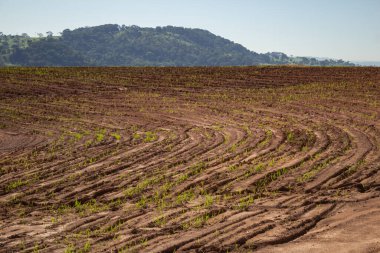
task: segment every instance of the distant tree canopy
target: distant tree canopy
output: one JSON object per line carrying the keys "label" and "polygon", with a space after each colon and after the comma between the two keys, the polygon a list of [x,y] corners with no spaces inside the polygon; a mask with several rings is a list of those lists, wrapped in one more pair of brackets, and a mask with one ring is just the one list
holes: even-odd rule
{"label": "distant tree canopy", "polygon": [[353,65],[343,61],[319,61],[313,58],[307,58],[303,57],[293,58],[281,53],[258,54],[247,49],[240,45],[204,30],[169,26],[153,28],[141,28],[137,26],[121,26],[113,24],[108,24],[94,27],[86,27],[73,30],[66,29],[58,36],[54,36],[52,32],[47,32],[47,37],[31,38],[25,34],[18,36],[0,34],[0,65],[43,66],[235,66],[269,64],[294,64],[317,65]]}
{"label": "distant tree canopy", "polygon": [[10,56],[11,63],[28,66],[80,66],[87,65],[83,57],[79,52],[72,49],[64,43],[59,39],[55,39],[50,37],[40,39],[42,40],[32,43],[30,43],[28,47],[23,49],[21,48],[16,48]]}

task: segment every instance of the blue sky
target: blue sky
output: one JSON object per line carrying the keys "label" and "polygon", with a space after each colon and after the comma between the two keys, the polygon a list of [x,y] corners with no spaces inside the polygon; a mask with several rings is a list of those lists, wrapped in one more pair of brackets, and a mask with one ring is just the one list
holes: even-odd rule
{"label": "blue sky", "polygon": [[380,61],[380,0],[190,0],[186,1],[182,0],[0,0],[0,31],[6,34],[20,34],[25,32],[31,35],[52,31],[56,34],[67,28],[72,29],[85,26],[91,26],[110,23],[151,27],[170,25],[206,29],[216,34],[241,44],[251,50],[262,53],[270,51],[279,51],[291,55],[325,57],[356,61]]}

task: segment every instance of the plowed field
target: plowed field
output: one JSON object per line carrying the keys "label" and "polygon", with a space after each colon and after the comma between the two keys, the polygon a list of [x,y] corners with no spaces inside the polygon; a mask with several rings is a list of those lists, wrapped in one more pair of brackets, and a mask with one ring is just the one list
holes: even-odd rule
{"label": "plowed field", "polygon": [[0,252],[276,252],[380,252],[380,68],[247,67],[237,68],[1,68],[0,74]]}

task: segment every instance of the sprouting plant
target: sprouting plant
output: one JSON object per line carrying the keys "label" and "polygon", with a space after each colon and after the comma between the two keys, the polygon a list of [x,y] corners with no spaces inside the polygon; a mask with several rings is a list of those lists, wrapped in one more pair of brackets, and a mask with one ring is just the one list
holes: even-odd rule
{"label": "sprouting plant", "polygon": [[91,133],[91,131],[89,130],[83,130],[83,134],[86,135],[90,135]]}
{"label": "sprouting plant", "polygon": [[146,246],[148,242],[148,239],[146,238],[142,238],[144,239],[141,239],[140,243],[142,246]]}
{"label": "sprouting plant", "polygon": [[181,224],[181,228],[184,230],[186,230],[190,228],[190,223],[186,222],[185,222]]}
{"label": "sprouting plant", "polygon": [[297,182],[304,182],[308,181],[312,178],[320,171],[328,166],[329,162],[330,161],[326,161],[314,167],[309,171],[305,173],[297,178]]}
{"label": "sprouting plant", "polygon": [[206,169],[207,165],[207,164],[203,162],[199,162],[189,168],[190,172],[189,173],[190,175],[188,176],[193,176],[198,174],[202,172],[202,171]]}
{"label": "sprouting plant", "polygon": [[165,225],[167,221],[167,220],[166,216],[161,216],[159,217],[154,220],[154,224],[158,227],[161,227]]}
{"label": "sprouting plant", "polygon": [[186,191],[185,191],[180,194],[176,197],[176,203],[178,204],[182,204],[187,202],[191,200],[194,196],[194,194],[192,190],[191,189]]}
{"label": "sprouting plant", "polygon": [[139,201],[138,201],[136,205],[138,206],[136,207],[143,209],[147,207],[147,205],[148,199],[144,196],[142,196]]}
{"label": "sprouting plant", "polygon": [[265,170],[265,165],[262,163],[261,163],[257,164],[257,165],[253,167],[253,172],[258,173],[262,171],[264,168]]}
{"label": "sprouting plant", "polygon": [[75,132],[76,133],[72,133],[72,135],[75,139],[77,141],[81,140],[83,138],[83,134]]}
{"label": "sprouting plant", "polygon": [[275,163],[275,159],[273,158],[269,161],[268,165],[269,167],[273,167]]}
{"label": "sprouting plant", "polygon": [[7,185],[6,189],[7,191],[11,191],[22,186],[27,184],[28,182],[29,181],[24,181],[20,179],[17,180],[12,182]]}
{"label": "sprouting plant", "polygon": [[196,228],[200,228],[201,227],[211,218],[209,214],[205,214],[200,216],[196,218],[195,218],[191,225]]}
{"label": "sprouting plant", "polygon": [[246,209],[251,205],[254,203],[254,197],[251,193],[248,197],[244,197],[239,200],[238,208],[241,209],[245,210]]}
{"label": "sprouting plant", "polygon": [[177,180],[176,181],[177,184],[181,184],[183,182],[188,179],[189,176],[186,172],[185,174],[181,174]]}
{"label": "sprouting plant", "polygon": [[157,140],[157,135],[154,133],[150,131],[149,131],[145,133],[145,137],[144,142],[152,142],[156,140]]}
{"label": "sprouting plant", "polygon": [[205,198],[204,207],[208,208],[209,207],[213,205],[214,201],[214,200],[213,196],[209,195],[206,195]]}
{"label": "sprouting plant", "polygon": [[252,132],[248,125],[244,125],[243,129],[247,132],[248,136],[251,137],[252,136]]}
{"label": "sprouting plant", "polygon": [[71,244],[69,245],[68,245],[64,251],[64,253],[74,253],[75,251],[75,249],[73,245]]}
{"label": "sprouting plant", "polygon": [[229,171],[234,171],[239,167],[236,165],[230,165],[228,168]]}
{"label": "sprouting plant", "polygon": [[121,139],[121,135],[117,133],[111,133],[111,136],[115,138],[117,141]]}
{"label": "sprouting plant", "polygon": [[268,144],[272,138],[273,134],[272,131],[268,130],[266,130],[265,133],[265,139],[258,144],[258,147],[262,147]]}
{"label": "sprouting plant", "polygon": [[63,213],[66,212],[71,209],[78,213],[82,216],[83,215],[94,213],[106,210],[107,210],[111,207],[107,204],[97,203],[95,199],[92,199],[88,201],[83,203],[76,199],[73,205],[74,206],[61,206],[58,211],[61,210],[62,210]]}
{"label": "sprouting plant", "polygon": [[173,186],[173,183],[171,182],[165,182],[165,184],[160,187],[162,188],[160,188],[162,192],[166,193],[170,191],[170,190]]}
{"label": "sprouting plant", "polygon": [[82,205],[81,202],[76,199],[74,203],[74,207],[77,209],[81,209]]}
{"label": "sprouting plant", "polygon": [[120,231],[120,230],[124,223],[124,221],[119,220],[117,221],[111,225],[105,228],[101,229],[101,232],[107,233],[111,233],[112,234],[117,232]]}
{"label": "sprouting plant", "polygon": [[135,140],[139,140],[141,137],[139,133],[135,132],[133,135],[133,139]]}
{"label": "sprouting plant", "polygon": [[40,252],[38,243],[35,243],[33,249],[33,253],[39,253]]}
{"label": "sprouting plant", "polygon": [[245,172],[244,176],[247,177],[248,177],[255,173],[259,173],[265,169],[266,165],[262,163],[260,163],[255,166],[249,168],[249,170]]}
{"label": "sprouting plant", "polygon": [[235,143],[230,147],[229,151],[233,153],[236,152],[237,146]]}
{"label": "sprouting plant", "polygon": [[287,135],[287,141],[290,142],[294,139],[294,133],[293,132],[289,132]]}
{"label": "sprouting plant", "polygon": [[219,124],[220,125],[217,124],[215,125],[213,125],[212,128],[216,131],[221,131],[223,129],[223,125]]}
{"label": "sprouting plant", "polygon": [[89,241],[88,241],[84,244],[82,252],[85,253],[85,252],[89,252],[91,248],[91,245]]}
{"label": "sprouting plant", "polygon": [[135,186],[132,186],[128,188],[124,191],[124,195],[127,197],[132,197],[138,194],[139,194],[148,187],[159,182],[164,179],[164,176],[152,176],[154,177],[147,178],[140,182]]}
{"label": "sprouting plant", "polygon": [[102,142],[103,141],[105,136],[104,135],[103,133],[98,133],[97,132],[96,137],[97,142]]}

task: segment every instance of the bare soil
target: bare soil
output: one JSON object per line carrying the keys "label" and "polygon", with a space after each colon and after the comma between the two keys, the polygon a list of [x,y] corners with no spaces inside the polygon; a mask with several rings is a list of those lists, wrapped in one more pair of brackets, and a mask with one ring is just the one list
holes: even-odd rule
{"label": "bare soil", "polygon": [[264,252],[380,252],[380,68],[245,67],[229,68],[0,68],[0,252]]}

